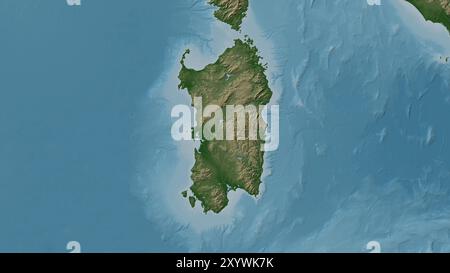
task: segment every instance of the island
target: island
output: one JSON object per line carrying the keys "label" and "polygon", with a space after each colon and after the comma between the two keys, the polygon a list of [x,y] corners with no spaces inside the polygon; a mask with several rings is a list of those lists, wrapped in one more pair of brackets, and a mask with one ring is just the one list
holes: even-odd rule
{"label": "island", "polygon": [[[228,196],[229,191],[241,189],[253,196],[258,196],[263,171],[264,153],[260,146],[264,144],[264,140],[208,140],[202,137],[199,148],[194,150],[195,162],[191,172],[192,185],[189,189],[193,196],[188,197],[191,206],[195,206],[197,199],[205,212],[212,211],[217,214],[226,207],[229,201]],[[180,81],[179,88],[188,92],[194,102],[194,98],[201,97],[203,106],[210,105],[216,105],[223,108],[227,105],[252,105],[259,106],[268,104],[272,96],[265,73],[266,67],[261,62],[261,58],[252,40],[247,37],[243,40],[236,39],[233,46],[225,50],[214,63],[208,65],[199,71],[186,67],[185,60],[189,53],[189,49],[184,53],[180,63],[182,67],[178,76]],[[188,192],[184,191],[182,195],[186,198]],[[207,121],[203,118],[202,123]]]}
{"label": "island", "polygon": [[416,7],[419,10],[426,20],[429,20],[433,22],[443,24],[447,29],[450,33],[450,0],[406,0]]}
{"label": "island", "polygon": [[218,8],[213,15],[219,20],[230,25],[232,29],[236,30],[240,30],[240,27],[242,23],[243,19],[246,15],[248,8],[249,3],[248,0],[210,0],[208,3]]}

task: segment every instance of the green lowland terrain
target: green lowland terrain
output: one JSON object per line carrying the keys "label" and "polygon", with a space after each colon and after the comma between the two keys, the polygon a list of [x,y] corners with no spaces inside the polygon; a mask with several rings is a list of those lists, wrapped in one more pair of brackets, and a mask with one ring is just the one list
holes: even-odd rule
{"label": "green lowland terrain", "polygon": [[248,8],[249,3],[248,0],[210,0],[209,3],[214,6],[218,7],[214,14],[217,19],[228,24],[235,30],[239,30],[242,23],[243,19],[246,15]]}
{"label": "green lowland terrain", "polygon": [[450,0],[406,0],[415,6],[422,14],[426,20],[429,20],[433,22],[443,24],[450,32]]}
{"label": "green lowland terrain", "polygon": [[[192,169],[191,178],[193,182],[190,190],[194,196],[189,196],[190,205],[195,206],[196,200],[200,202],[204,212],[212,211],[219,214],[228,204],[228,194],[230,190],[242,189],[251,195],[258,195],[263,170],[264,152],[260,150],[263,140],[207,140],[203,137],[199,148],[195,150],[195,163]],[[272,92],[269,88],[267,79],[265,75],[265,68],[260,62],[258,51],[250,39],[243,40],[237,39],[232,47],[225,50],[215,63],[208,65],[199,71],[185,67],[185,59],[190,50],[185,52],[181,61],[182,68],[179,74],[180,83],[178,88],[187,90],[192,99],[197,96],[202,98],[203,108],[207,105],[217,105],[223,109],[228,105],[266,105],[270,100]],[[183,192],[182,196],[187,196],[187,192]],[[202,123],[207,122],[203,119]]]}

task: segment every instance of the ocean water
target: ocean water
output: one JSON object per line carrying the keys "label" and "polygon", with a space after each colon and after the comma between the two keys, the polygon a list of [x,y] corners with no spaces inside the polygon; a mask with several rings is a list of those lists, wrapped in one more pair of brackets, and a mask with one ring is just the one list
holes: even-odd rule
{"label": "ocean water", "polygon": [[157,1],[83,0],[81,7],[68,7],[65,0],[40,1],[32,0],[0,1],[0,217],[0,251],[29,252],[40,251],[65,252],[68,241],[80,241],[82,251],[181,251],[177,247],[163,242],[159,231],[145,216],[142,202],[132,193],[131,182],[135,175],[138,162],[136,139],[134,135],[139,105],[146,97],[148,89],[157,79],[164,67],[166,49],[174,38],[184,34],[179,26],[188,23],[188,14],[179,11],[184,1]]}
{"label": "ocean water", "polygon": [[[285,106],[285,133],[281,135],[285,150],[276,155],[273,165],[274,174],[267,183],[279,191],[278,202],[285,202],[286,207],[273,213],[274,220],[280,221],[283,232],[270,231],[271,237],[275,239],[271,250],[326,251],[365,251],[366,241],[379,240],[384,251],[443,251],[439,247],[447,242],[448,202],[445,198],[448,186],[448,147],[446,143],[449,127],[445,117],[449,116],[449,65],[440,63],[436,57],[449,54],[450,38],[441,27],[427,26],[438,35],[436,39],[423,39],[414,29],[423,22],[404,19],[404,8],[399,1],[383,1],[382,6],[369,6],[363,1],[306,1],[302,4],[289,3],[280,14],[292,9],[291,21],[279,25],[280,30],[268,27],[268,33],[284,47],[279,55],[286,56],[283,78],[283,98],[281,104]],[[293,147],[299,147],[294,154],[288,152]],[[296,176],[298,183],[290,183]],[[301,166],[296,162],[301,155]],[[265,7],[257,11],[264,14]],[[445,40],[443,44],[432,40]],[[415,15],[416,20],[424,20]],[[289,196],[285,200],[279,196]]]}

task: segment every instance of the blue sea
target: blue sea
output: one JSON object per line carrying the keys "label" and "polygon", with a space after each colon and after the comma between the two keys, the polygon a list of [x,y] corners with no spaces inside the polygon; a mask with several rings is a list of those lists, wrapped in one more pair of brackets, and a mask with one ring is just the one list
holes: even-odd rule
{"label": "blue sea", "polygon": [[[314,0],[250,1],[250,10],[240,33],[235,33],[212,16],[213,10],[204,1],[186,0],[160,1],[84,1],[80,7],[69,7],[62,1],[22,1],[0,3],[0,75],[0,211],[0,251],[37,251],[66,252],[67,241],[79,241],[84,252],[144,251],[208,251],[219,252],[258,251],[333,252],[338,251],[365,252],[368,241],[378,241],[383,252],[433,252],[450,251],[450,149],[447,139],[450,135],[450,64],[443,60],[450,55],[450,36],[442,26],[425,22],[415,9],[401,0],[383,0],[380,6],[369,6],[366,0]],[[274,96],[272,103],[280,105],[280,145],[278,151],[266,153],[262,193],[256,199],[238,191],[230,193],[230,204],[220,215],[203,214],[200,207],[192,209],[180,193],[189,186],[195,143],[173,141],[170,134],[172,106],[191,103],[186,92],[177,88],[180,56],[187,47],[192,50],[186,61],[188,66],[198,69],[213,61],[238,38],[247,34],[253,39],[268,67],[267,73]]]}
{"label": "blue sea", "polygon": [[146,98],[148,89],[164,70],[165,54],[172,40],[183,35],[184,30],[179,28],[189,22],[188,13],[183,11],[184,1],[155,1],[83,0],[80,7],[69,7],[64,0],[38,1],[34,0],[0,1],[0,4],[0,235],[0,251],[27,252],[65,252],[68,241],[79,241],[83,252],[112,251],[177,251],[184,250],[163,242],[160,229],[146,219],[142,203],[132,192],[132,180],[136,173],[138,145],[135,132],[139,104]]}

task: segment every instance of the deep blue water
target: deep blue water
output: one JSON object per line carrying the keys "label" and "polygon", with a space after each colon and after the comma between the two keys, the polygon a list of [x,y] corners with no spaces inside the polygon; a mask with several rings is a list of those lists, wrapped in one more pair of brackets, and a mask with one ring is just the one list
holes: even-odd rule
{"label": "deep blue water", "polygon": [[49,0],[0,1],[0,247],[0,251],[41,251],[64,252],[68,241],[75,240],[81,243],[83,251],[176,251],[175,247],[162,243],[160,232],[145,218],[143,206],[131,191],[130,181],[134,174],[137,157],[133,135],[137,105],[146,95],[149,87],[161,72],[166,49],[171,38],[178,35],[178,27],[187,18],[177,11],[181,1],[136,1],[84,0],[81,7],[69,7],[64,0]]}
{"label": "deep blue water", "polygon": [[[448,244],[448,237],[438,235],[448,228],[447,218],[449,206],[447,195],[450,184],[448,173],[450,166],[448,139],[450,128],[446,117],[450,117],[450,108],[448,103],[450,71],[449,66],[436,62],[433,57],[441,52],[430,42],[416,37],[400,18],[392,1],[384,1],[382,7],[368,7],[365,1],[307,1],[302,4],[292,1],[270,11],[279,15],[269,17],[265,0],[255,5],[262,18],[281,18],[282,14],[290,19],[278,24],[273,20],[260,20],[279,48],[278,56],[286,60],[282,75],[284,93],[280,103],[285,111],[280,150],[273,165],[274,174],[268,181],[268,187],[286,189],[276,189],[278,201],[274,219],[283,219],[278,229],[285,230],[285,235],[275,228],[267,234],[277,237],[273,244],[275,248],[305,251],[364,251],[365,242],[378,239],[386,251],[443,251],[431,245]],[[431,128],[434,138],[427,144],[427,133]],[[282,201],[288,208],[278,209]],[[298,179],[298,184],[286,182]],[[281,201],[281,196],[289,196]]]}

